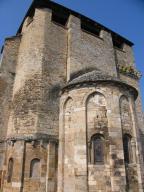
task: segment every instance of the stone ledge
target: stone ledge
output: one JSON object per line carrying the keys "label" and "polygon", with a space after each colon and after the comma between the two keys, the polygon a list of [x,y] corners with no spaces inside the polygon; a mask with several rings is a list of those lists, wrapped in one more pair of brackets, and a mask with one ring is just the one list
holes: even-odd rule
{"label": "stone ledge", "polygon": [[32,141],[41,140],[54,142],[58,143],[58,139],[54,136],[45,134],[37,133],[36,134],[30,135],[24,136],[26,135],[21,136],[23,135],[15,136],[9,136],[6,138],[2,138],[0,139],[0,143],[8,142],[11,141],[15,142],[16,141]]}

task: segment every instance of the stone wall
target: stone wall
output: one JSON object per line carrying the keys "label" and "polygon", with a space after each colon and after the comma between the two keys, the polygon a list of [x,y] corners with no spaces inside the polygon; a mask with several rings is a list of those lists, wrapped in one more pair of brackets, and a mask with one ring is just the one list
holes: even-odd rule
{"label": "stone wall", "polygon": [[20,41],[20,36],[18,37],[14,37],[6,39],[5,44],[2,55],[2,59],[0,67],[0,104],[1,102],[0,109],[0,186],[2,186],[6,168],[4,165],[5,164],[6,144],[4,141],[7,136],[8,120],[9,116],[9,112],[11,108],[12,93],[14,80],[15,78],[15,70],[17,62],[18,52]]}
{"label": "stone wall", "polygon": [[33,22],[27,26],[24,25],[22,38],[19,53],[18,62],[16,70],[16,78],[14,86],[13,97],[13,109],[11,112],[9,124],[9,135],[15,134],[17,130],[20,134],[31,134],[37,132],[53,135],[58,135],[58,120],[59,110],[58,106],[59,94],[60,89],[66,77],[66,52],[67,48],[66,31],[64,28],[58,26],[51,22],[51,11],[46,9],[41,10],[37,9],[35,12],[35,14]]}
{"label": "stone wall", "polygon": [[[10,142],[7,147],[7,165],[9,164],[9,160],[13,158],[13,174],[11,182],[8,182],[8,178],[7,175],[9,175],[8,171],[6,171],[6,178],[4,184],[4,192],[12,191],[11,190],[11,189],[15,192],[22,191],[26,192],[29,191],[33,192],[38,191],[46,191],[44,192],[51,191],[56,191],[57,183],[56,185],[57,177],[56,173],[57,171],[57,145],[55,142],[51,142],[47,140],[30,140],[25,142],[23,141],[13,141],[13,143]],[[40,160],[39,161],[39,169],[37,170],[33,170],[31,166],[32,161],[36,159]],[[37,172],[35,176],[30,172],[34,171]]]}
{"label": "stone wall", "polygon": [[[59,152],[58,191],[74,191],[73,187],[80,192],[89,190],[93,192],[98,190],[105,191],[127,191],[127,176],[126,178],[127,170],[125,168],[123,146],[123,120],[124,116],[121,116],[120,109],[120,99],[122,95],[127,96],[132,104],[134,105],[133,97],[129,91],[112,85],[95,84],[95,87],[88,88],[84,83],[84,87],[74,89],[64,93],[61,99],[60,127],[59,148]],[[91,136],[96,134],[98,133],[104,136],[105,149],[104,154],[104,164],[94,164],[90,161],[89,154],[90,156],[89,148]],[[142,176],[140,173],[140,159],[138,159],[132,163],[129,168],[129,177],[135,176],[131,181],[131,185],[136,186],[131,188],[132,192],[142,191]],[[129,123],[132,123],[133,134],[132,136],[136,145],[134,149],[134,154],[140,153],[139,148],[139,144],[136,120],[134,111],[132,111],[133,117]],[[63,107],[67,107],[68,113],[66,113],[68,121],[64,122],[63,116],[65,113]],[[65,105],[65,101],[70,101],[69,106]],[[95,105],[98,105],[99,109],[97,112]],[[69,190],[67,185],[72,186]],[[125,115],[125,116],[128,120],[129,116]],[[88,109],[86,106],[88,100]],[[128,123],[126,119],[126,128]],[[72,113],[68,112],[73,109]],[[123,107],[127,109],[127,107]],[[72,124],[72,126],[68,125]]]}
{"label": "stone wall", "polygon": [[17,62],[19,45],[20,43],[20,35],[19,37],[15,37],[7,39],[5,42],[2,59],[0,70],[0,99],[1,103],[0,110],[0,131],[1,129],[0,139],[1,139],[6,136],[7,132],[7,125],[9,116],[10,104],[11,106],[12,93],[13,85],[15,77],[15,70]]}
{"label": "stone wall", "polygon": [[100,36],[95,36],[81,29],[81,23],[80,19],[71,15],[69,18],[68,25],[68,49],[67,78],[68,80],[88,71],[91,71],[95,69],[105,71],[106,66],[108,68],[107,72],[108,74],[113,76],[117,76],[115,60],[114,51],[111,34],[103,30],[101,31]]}
{"label": "stone wall", "polygon": [[124,43],[121,49],[115,48],[115,52],[116,56],[115,54],[117,65],[133,66],[135,65],[134,57],[133,52],[133,51],[132,47],[131,47]]}
{"label": "stone wall", "polygon": [[[106,185],[110,180],[110,176],[107,172],[107,168],[105,166],[109,161],[109,149],[107,139],[108,141],[108,125],[106,100],[104,96],[103,95],[98,93],[95,93],[90,95],[87,101],[86,112],[87,110],[87,135],[88,155],[88,172],[89,190],[90,192],[94,190],[98,190],[107,191],[110,186],[106,186]],[[92,142],[92,138],[97,135],[101,136],[101,137],[103,144],[102,154],[100,154],[100,157],[96,157],[104,160],[102,161],[95,162],[94,155],[94,147]],[[98,176],[101,175],[101,177]]]}
{"label": "stone wall", "polygon": [[[113,35],[110,30],[102,27],[99,34],[93,34],[89,31],[82,28],[82,19],[74,14],[67,13],[67,22],[64,24],[54,20],[54,10],[46,8],[34,8],[32,14],[28,15],[23,24],[21,34],[15,37],[7,39],[5,44],[1,66],[0,81],[0,99],[1,103],[0,110],[0,182],[4,184],[4,192],[26,192],[30,191],[49,192],[94,192],[98,190],[102,192],[119,191],[123,192],[127,190],[127,179],[131,180],[130,185],[132,192],[142,192],[142,171],[143,164],[141,142],[140,134],[143,138],[143,124],[140,95],[136,101],[136,96],[133,95],[133,87],[139,91],[139,85],[137,80],[122,74],[118,72],[118,65],[134,65],[134,61],[131,47],[126,41],[121,49],[113,47]],[[133,154],[136,154],[134,162],[126,168],[124,161],[123,136],[124,129],[133,137]],[[93,158],[91,141],[95,135],[98,134],[103,138],[104,156],[102,164],[95,164]],[[84,82],[77,82],[73,84],[71,80],[88,73],[89,74]],[[9,183],[9,164],[10,160],[14,161],[12,178]],[[33,162],[38,163],[36,172],[31,174]],[[120,106],[120,99],[124,94],[127,99]],[[37,175],[34,179],[31,175]],[[67,86],[71,84],[70,90]]]}

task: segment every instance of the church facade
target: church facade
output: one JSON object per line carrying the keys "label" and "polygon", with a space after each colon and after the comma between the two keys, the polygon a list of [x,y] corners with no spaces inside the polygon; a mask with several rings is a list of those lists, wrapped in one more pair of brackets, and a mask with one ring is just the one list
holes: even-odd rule
{"label": "church facade", "polygon": [[0,73],[0,188],[1,192],[120,192],[144,192],[143,138],[144,130],[144,122],[141,104],[139,85],[139,81],[141,74],[136,70],[132,49],[133,43],[100,24],[84,16],[51,1],[34,0],[23,21],[16,35],[5,40],[1,58]]}

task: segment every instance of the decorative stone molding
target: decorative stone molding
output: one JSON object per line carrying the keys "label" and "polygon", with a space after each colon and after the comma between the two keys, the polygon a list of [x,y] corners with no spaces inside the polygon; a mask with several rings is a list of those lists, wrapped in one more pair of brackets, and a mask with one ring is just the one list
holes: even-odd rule
{"label": "decorative stone molding", "polygon": [[1,143],[1,141],[4,142],[9,142],[7,143],[12,142],[21,141],[34,142],[39,140],[39,141],[43,140],[44,141],[48,141],[56,143],[58,143],[58,139],[54,136],[45,134],[33,134],[35,135],[19,136],[21,135],[17,136],[11,136],[6,138],[2,140],[0,140]]}

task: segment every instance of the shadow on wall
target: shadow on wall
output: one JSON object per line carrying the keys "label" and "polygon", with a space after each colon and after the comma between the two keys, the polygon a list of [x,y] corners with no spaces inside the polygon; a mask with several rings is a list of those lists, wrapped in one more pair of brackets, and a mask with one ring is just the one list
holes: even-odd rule
{"label": "shadow on wall", "polygon": [[71,74],[70,80],[72,80],[86,73],[91,72],[95,70],[101,71],[99,69],[95,68],[91,68],[93,67],[89,68],[86,68],[76,72],[76,73]]}

